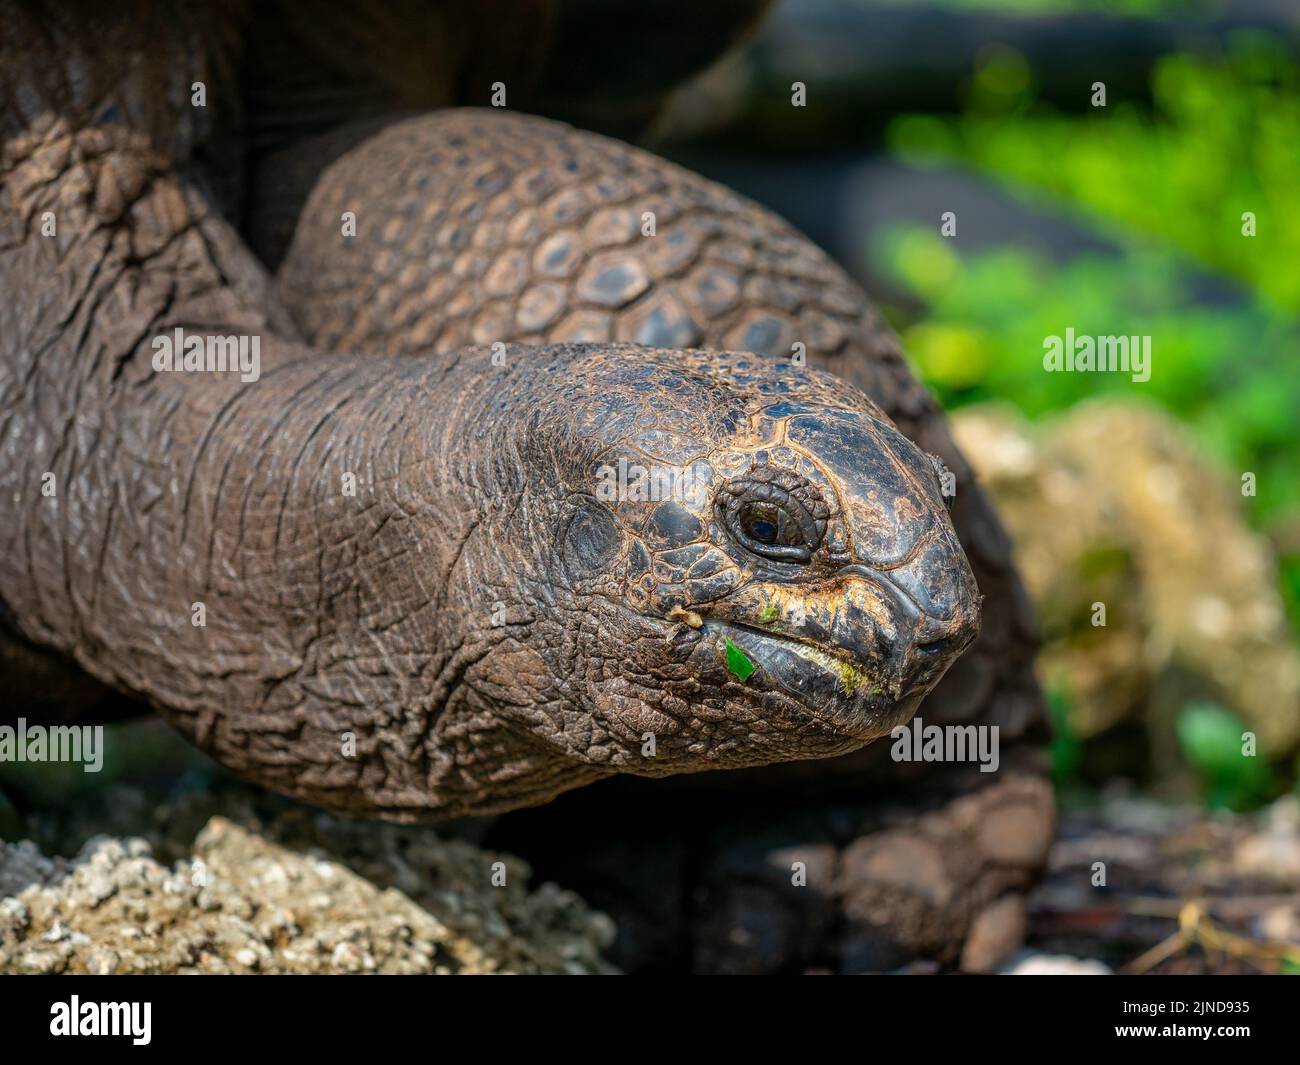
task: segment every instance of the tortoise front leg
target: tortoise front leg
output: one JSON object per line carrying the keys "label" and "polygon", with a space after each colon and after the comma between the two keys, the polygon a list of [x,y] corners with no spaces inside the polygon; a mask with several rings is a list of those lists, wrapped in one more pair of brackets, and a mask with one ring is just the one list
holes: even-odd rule
{"label": "tortoise front leg", "polygon": [[718,845],[702,867],[691,922],[692,963],[696,971],[757,972],[827,967],[845,973],[891,971],[919,959],[969,971],[991,971],[1021,944],[1025,926],[1025,899],[1046,859],[1054,824],[1051,790],[1044,778],[1024,769],[1003,774],[964,793],[946,794],[940,781],[921,782],[889,803],[866,804],[845,800],[821,811],[786,809],[766,825],[713,833]]}

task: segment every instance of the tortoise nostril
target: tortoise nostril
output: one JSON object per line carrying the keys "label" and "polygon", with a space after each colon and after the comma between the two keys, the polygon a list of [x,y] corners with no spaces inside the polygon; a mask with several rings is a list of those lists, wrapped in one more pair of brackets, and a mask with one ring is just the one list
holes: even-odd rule
{"label": "tortoise nostril", "polygon": [[902,696],[930,690],[971,641],[964,632],[951,635],[914,642],[903,651],[899,665],[898,685]]}

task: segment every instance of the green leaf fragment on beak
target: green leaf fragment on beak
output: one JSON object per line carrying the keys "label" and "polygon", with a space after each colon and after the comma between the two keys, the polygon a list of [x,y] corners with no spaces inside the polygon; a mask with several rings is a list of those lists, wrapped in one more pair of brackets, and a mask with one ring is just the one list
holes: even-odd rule
{"label": "green leaf fragment on beak", "polygon": [[759,618],[760,624],[771,624],[777,620],[778,614],[778,609],[774,606],[767,606],[761,613]]}
{"label": "green leaf fragment on beak", "polygon": [[728,639],[725,646],[726,665],[728,670],[740,680],[745,681],[756,669],[755,665],[735,643]]}

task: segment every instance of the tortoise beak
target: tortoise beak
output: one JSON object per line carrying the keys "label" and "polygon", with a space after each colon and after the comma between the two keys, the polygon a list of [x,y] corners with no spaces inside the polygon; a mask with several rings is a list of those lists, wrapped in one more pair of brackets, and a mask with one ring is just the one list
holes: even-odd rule
{"label": "tortoise beak", "polygon": [[860,564],[846,565],[821,588],[797,592],[774,585],[753,586],[711,609],[704,628],[734,643],[756,665],[756,681],[782,691],[838,730],[864,738],[876,738],[909,719],[920,702],[977,635],[979,627],[979,597],[969,565],[959,547],[954,555],[942,544],[946,565],[937,565],[927,550],[918,551],[909,563],[887,570]]}
{"label": "tortoise beak", "polygon": [[900,699],[914,692],[928,693],[960,654],[975,640],[980,628],[980,598],[972,572],[954,537],[952,543],[941,546],[948,563],[932,557],[936,550],[922,550],[906,565],[885,571],[859,565],[848,566],[844,571],[858,577],[874,594],[889,596],[895,634],[883,658],[888,692]]}

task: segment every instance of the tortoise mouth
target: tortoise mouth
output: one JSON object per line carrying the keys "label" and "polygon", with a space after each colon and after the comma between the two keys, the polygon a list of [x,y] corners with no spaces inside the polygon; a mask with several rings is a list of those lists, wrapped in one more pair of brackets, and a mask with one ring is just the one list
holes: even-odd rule
{"label": "tortoise mouth", "polygon": [[838,730],[869,740],[888,733],[894,726],[909,720],[929,686],[921,686],[901,693],[885,674],[885,666],[851,654],[843,648],[827,646],[796,634],[766,630],[742,622],[705,618],[702,632],[721,658],[728,659],[726,644],[733,644],[750,664],[753,671],[742,678],[729,663],[729,671],[742,683],[778,691],[797,702],[806,712]]}

